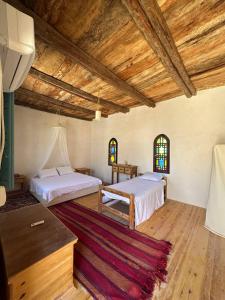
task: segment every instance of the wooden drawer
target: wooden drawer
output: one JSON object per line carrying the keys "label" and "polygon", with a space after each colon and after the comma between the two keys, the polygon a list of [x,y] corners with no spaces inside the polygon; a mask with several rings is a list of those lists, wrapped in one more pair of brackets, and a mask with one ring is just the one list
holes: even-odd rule
{"label": "wooden drawer", "polygon": [[132,169],[130,168],[125,168],[125,174],[131,175],[130,174],[132,173]]}
{"label": "wooden drawer", "polygon": [[17,275],[11,279],[10,286],[10,299],[14,300],[49,299],[53,299],[57,296],[66,292],[69,288],[73,286],[73,244],[72,244],[50,255],[46,258],[40,261],[35,264]]}
{"label": "wooden drawer", "polygon": [[124,173],[124,167],[119,167],[119,171],[120,173]]}
{"label": "wooden drawer", "polygon": [[132,174],[137,173],[137,168],[136,167],[132,167],[131,170],[131,172],[134,173]]}
{"label": "wooden drawer", "polygon": [[115,172],[119,171],[118,170],[118,167],[116,166],[112,166],[112,170]]}

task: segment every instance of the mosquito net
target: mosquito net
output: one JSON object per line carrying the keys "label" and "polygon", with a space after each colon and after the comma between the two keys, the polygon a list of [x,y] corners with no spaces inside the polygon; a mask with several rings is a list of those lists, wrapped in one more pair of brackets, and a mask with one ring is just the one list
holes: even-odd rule
{"label": "mosquito net", "polygon": [[65,128],[61,126],[56,126],[51,128],[51,132],[47,148],[45,153],[46,153],[42,163],[39,168],[39,170],[46,168],[50,168],[62,166],[66,166],[70,165],[70,161],[68,153],[67,142],[66,128]]}

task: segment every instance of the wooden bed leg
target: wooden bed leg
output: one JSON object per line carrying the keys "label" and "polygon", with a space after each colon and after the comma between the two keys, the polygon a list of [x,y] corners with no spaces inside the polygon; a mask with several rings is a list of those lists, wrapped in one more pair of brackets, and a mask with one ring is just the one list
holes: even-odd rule
{"label": "wooden bed leg", "polygon": [[103,208],[102,197],[102,192],[103,186],[101,185],[99,185],[99,189],[98,202],[98,212],[102,213]]}
{"label": "wooden bed leg", "polygon": [[135,198],[133,194],[131,194],[129,200],[130,200],[129,211],[129,227],[130,229],[134,229],[135,227],[135,207],[134,200]]}
{"label": "wooden bed leg", "polygon": [[167,199],[167,177],[162,178],[164,179],[166,184],[165,183],[164,190],[164,201],[168,200]]}

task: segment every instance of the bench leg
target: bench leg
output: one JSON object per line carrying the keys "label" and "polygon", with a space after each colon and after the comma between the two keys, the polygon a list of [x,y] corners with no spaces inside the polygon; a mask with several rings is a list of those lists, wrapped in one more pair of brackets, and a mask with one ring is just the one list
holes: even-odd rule
{"label": "bench leg", "polygon": [[132,193],[130,196],[129,214],[129,228],[133,230],[134,228],[135,230],[135,209],[134,200],[134,196]]}
{"label": "bench leg", "polygon": [[103,208],[102,197],[102,186],[99,186],[98,201],[98,212],[102,213]]}

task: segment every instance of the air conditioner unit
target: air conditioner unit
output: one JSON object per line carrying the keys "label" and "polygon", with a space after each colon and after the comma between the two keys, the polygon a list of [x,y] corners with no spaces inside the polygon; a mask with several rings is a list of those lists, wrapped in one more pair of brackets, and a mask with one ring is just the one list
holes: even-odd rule
{"label": "air conditioner unit", "polygon": [[28,73],[34,59],[35,53],[34,28],[33,19],[29,16],[19,11],[13,7],[1,0],[0,1],[0,57],[2,65],[3,88],[4,92],[11,92],[16,90],[23,82],[25,78]]}
{"label": "air conditioner unit", "polygon": [[[1,168],[1,164],[5,143],[4,107],[3,92],[12,92],[20,87],[28,73],[34,59],[35,53],[34,28],[33,19],[29,16],[23,13],[1,0],[0,1],[0,82],[0,153],[0,170]],[[0,186],[0,198],[5,197],[5,189]],[[0,205],[5,204],[0,201]],[[9,173],[14,177],[13,176],[13,172]]]}

